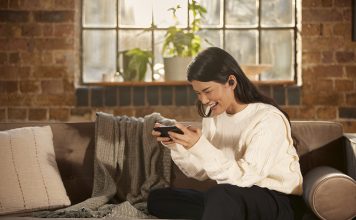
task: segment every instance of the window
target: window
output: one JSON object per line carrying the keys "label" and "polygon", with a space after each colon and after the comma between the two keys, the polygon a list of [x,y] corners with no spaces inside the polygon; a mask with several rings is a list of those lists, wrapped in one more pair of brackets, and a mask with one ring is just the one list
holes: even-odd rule
{"label": "window", "polygon": [[[203,42],[203,48],[213,45],[226,49],[235,57],[240,64],[271,64],[272,67],[259,76],[259,80],[296,80],[297,71],[299,63],[297,55],[298,49],[298,23],[296,18],[297,10],[297,0],[196,0],[208,10],[202,22],[203,26],[199,33],[202,38],[211,43]],[[84,83],[102,81],[103,73],[114,74],[121,70],[122,63],[121,59],[122,51],[134,48],[139,48],[153,51],[153,67],[148,70],[144,81],[160,80],[161,71],[163,60],[161,51],[164,35],[167,28],[175,23],[168,8],[174,7],[178,4],[182,7],[176,12],[182,28],[189,28],[188,0],[82,0],[82,78]],[[122,80],[118,77],[113,80]]]}

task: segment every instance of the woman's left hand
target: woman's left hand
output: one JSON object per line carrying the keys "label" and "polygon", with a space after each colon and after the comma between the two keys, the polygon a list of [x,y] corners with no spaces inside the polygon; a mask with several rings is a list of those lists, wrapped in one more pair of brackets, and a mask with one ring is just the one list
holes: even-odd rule
{"label": "woman's left hand", "polygon": [[182,130],[184,134],[180,134],[173,132],[168,132],[169,135],[173,142],[180,144],[186,148],[187,149],[191,148],[197,142],[201,136],[201,129],[197,128],[194,128],[190,126],[185,126],[179,123],[176,123],[175,126]]}

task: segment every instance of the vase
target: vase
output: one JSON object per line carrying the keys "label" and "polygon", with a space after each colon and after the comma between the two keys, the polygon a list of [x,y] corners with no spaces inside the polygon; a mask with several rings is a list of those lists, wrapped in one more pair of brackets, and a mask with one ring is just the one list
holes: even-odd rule
{"label": "vase", "polygon": [[186,81],[187,79],[187,68],[190,63],[191,63],[192,59],[192,57],[170,57],[168,58],[164,58],[165,82],[166,81]]}

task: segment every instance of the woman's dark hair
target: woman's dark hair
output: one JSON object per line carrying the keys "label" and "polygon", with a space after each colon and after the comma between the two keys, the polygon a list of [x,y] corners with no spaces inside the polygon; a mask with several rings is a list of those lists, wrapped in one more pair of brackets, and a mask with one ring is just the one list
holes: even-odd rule
{"label": "woman's dark hair", "polygon": [[[282,110],[275,102],[274,100],[260,93],[250,80],[246,76],[237,62],[229,53],[222,49],[217,47],[210,47],[199,53],[188,67],[187,74],[188,81],[192,81],[195,80],[203,82],[213,81],[218,83],[225,84],[228,80],[230,75],[234,75],[237,80],[237,85],[234,92],[236,98],[241,102],[246,104],[251,103],[255,103],[260,102],[272,105],[281,111],[286,117],[289,122],[289,117],[287,113]],[[203,117],[207,117],[210,116],[205,114],[203,105],[198,99],[197,106],[199,115]]]}

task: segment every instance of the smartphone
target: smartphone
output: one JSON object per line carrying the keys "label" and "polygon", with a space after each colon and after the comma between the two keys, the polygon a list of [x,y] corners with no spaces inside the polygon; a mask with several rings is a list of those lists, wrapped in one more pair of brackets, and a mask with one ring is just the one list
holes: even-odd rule
{"label": "smartphone", "polygon": [[173,126],[163,126],[159,127],[154,127],[153,129],[156,131],[162,132],[161,133],[160,137],[169,137],[168,132],[169,131],[175,132],[180,134],[184,134],[183,131],[178,128],[179,127]]}

